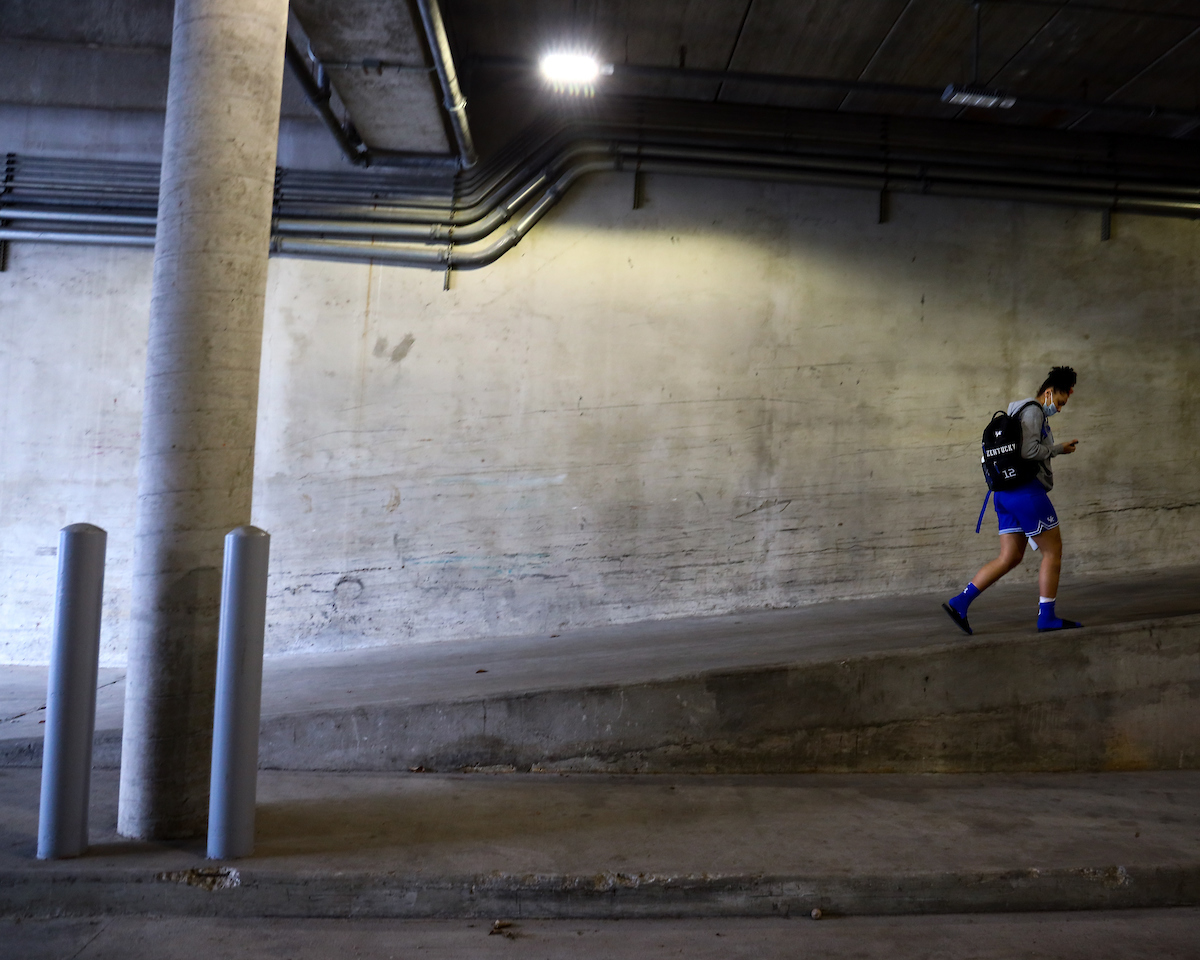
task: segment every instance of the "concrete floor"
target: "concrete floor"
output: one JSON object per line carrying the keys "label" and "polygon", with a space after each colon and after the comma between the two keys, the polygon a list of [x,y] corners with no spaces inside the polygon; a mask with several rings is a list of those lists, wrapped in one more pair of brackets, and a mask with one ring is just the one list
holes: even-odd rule
{"label": "concrete floor", "polygon": [[0,957],[26,960],[190,960],[198,956],[217,956],[231,960],[327,960],[332,956],[367,960],[513,958],[531,960],[686,957],[690,960],[721,960],[770,958],[848,960],[1163,960],[1186,960],[1200,956],[1200,909],[1163,910],[908,917],[829,918],[818,921],[766,919],[595,921],[520,920],[493,936],[491,921],[448,921],[128,918],[116,917],[30,921],[0,920]]}
{"label": "concrete floor", "polygon": [[[569,632],[564,635],[436,643],[349,650],[334,654],[292,654],[268,658],[264,667],[263,718],[353,705],[427,703],[596,684],[642,682],[731,667],[824,661],[866,653],[953,644],[963,637],[940,609],[942,594],[922,596],[825,603],[786,610],[750,612],[722,617],[655,621]],[[1060,590],[1060,611],[1094,626],[1200,613],[1200,566],[1159,571],[1116,583],[1110,578],[1074,579]],[[46,667],[0,665],[0,741],[39,737],[45,702]],[[1001,583],[974,604],[971,617],[978,637],[1032,632],[1036,611],[1036,587],[1026,583]],[[97,731],[118,730],[122,722],[123,669],[102,669],[97,701]]]}
{"label": "concrete floor", "polygon": [[[661,875],[811,875],[962,872],[1153,864],[1165,867],[1200,863],[1200,771],[1107,774],[951,775],[611,776],[607,775],[369,774],[260,771],[256,854],[242,865],[259,870],[381,869],[434,877],[495,873],[561,875],[625,872]],[[122,840],[115,832],[116,776],[111,771],[95,771],[90,865],[194,865],[201,847],[144,845]],[[48,870],[72,868],[69,861],[33,864],[39,770],[0,770],[1,869],[26,864]]]}
{"label": "concrete floor", "polygon": [[913,913],[961,910],[1195,905],[1200,899],[1200,772],[1040,775],[893,775],[697,776],[345,774],[261,771],[256,853],[237,863],[238,889],[202,890],[203,844],[136,844],[115,834],[116,772],[95,771],[91,852],[78,860],[43,862],[34,860],[39,770],[0,769],[0,914],[105,913],[256,916],[486,917],[499,915],[619,917],[793,915],[818,907],[845,913]]}
{"label": "concrete floor", "polygon": [[[1200,771],[1075,774],[650,776],[588,774],[318,773],[295,770],[260,771],[257,854],[236,864],[237,888],[209,890],[202,843],[138,844],[115,834],[117,771],[93,773],[92,850],[80,860],[47,863],[34,860],[40,770],[34,767],[0,768],[0,915],[115,914],[193,917],[220,914],[224,920],[34,922],[39,942],[81,957],[114,955],[126,944],[215,944],[268,937],[268,956],[320,956],[346,936],[368,957],[395,942],[427,944],[430,955],[468,955],[484,928],[450,924],[387,926],[382,920],[519,918],[527,946],[537,937],[546,957],[567,954],[615,955],[627,946],[637,955],[737,955],[725,947],[703,948],[723,928],[685,923],[615,927],[594,921],[622,918],[805,915],[814,905],[844,915],[1182,906],[1200,904]],[[853,651],[959,648],[955,630],[929,597],[822,606],[695,621],[674,621],[505,643],[442,644],[271,660],[265,683],[267,712],[323,704],[458,696],[617,679],[650,678],[731,665],[828,660]],[[1094,944],[1119,955],[1189,956],[1174,947],[1197,923],[1194,911],[1101,919],[991,918],[930,920],[927,927],[871,921],[735,924],[747,955],[809,948],[825,956],[1013,956],[1005,945],[1037,941],[1049,956],[1069,956],[1062,944]],[[1075,583],[1063,605],[1097,625],[1200,611],[1200,568],[1124,583]],[[1014,636],[1030,627],[1028,590],[1017,586],[990,594],[975,609],[981,635]],[[27,710],[7,725],[37,727],[37,688],[9,673],[7,704]],[[296,926],[301,920],[378,917],[380,924]],[[585,933],[532,917],[588,917]],[[483,936],[481,951],[510,949],[507,938]],[[240,917],[293,917],[239,927]],[[1152,916],[1153,937],[1139,939],[1143,918]],[[1,957],[19,941],[0,941]]]}

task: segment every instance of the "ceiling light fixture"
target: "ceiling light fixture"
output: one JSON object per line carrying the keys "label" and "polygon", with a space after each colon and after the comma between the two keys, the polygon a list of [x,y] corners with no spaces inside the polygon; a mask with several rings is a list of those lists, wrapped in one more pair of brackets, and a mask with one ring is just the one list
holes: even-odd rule
{"label": "ceiling light fixture", "polygon": [[1017,103],[1015,98],[1000,92],[976,85],[949,84],[944,90],[941,97],[942,102],[971,107],[1010,109]]}
{"label": "ceiling light fixture", "polygon": [[974,13],[974,39],[972,80],[970,84],[950,84],[943,91],[941,100],[946,103],[967,107],[994,108],[1008,109],[1014,106],[1016,102],[1015,98],[994,90],[988,89],[980,84],[981,17],[982,3],[978,0],[973,3]]}
{"label": "ceiling light fixture", "polygon": [[575,53],[554,53],[543,56],[540,61],[540,68],[544,77],[557,87],[571,89],[581,89],[590,87],[601,75],[611,75],[613,71],[613,64],[602,64],[593,56]]}

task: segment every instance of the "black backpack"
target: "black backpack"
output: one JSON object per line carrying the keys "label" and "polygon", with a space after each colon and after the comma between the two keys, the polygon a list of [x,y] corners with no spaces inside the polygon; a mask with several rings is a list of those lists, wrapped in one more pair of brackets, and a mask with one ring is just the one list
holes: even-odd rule
{"label": "black backpack", "polygon": [[1010,490],[1022,485],[1035,477],[1038,469],[1038,461],[1025,459],[1021,454],[1023,439],[1020,415],[1027,406],[1034,405],[1041,406],[1038,401],[1032,400],[1021,406],[1012,416],[1003,411],[997,411],[983,432],[981,466],[988,488],[977,524],[976,533],[980,531],[987,504],[992,492]]}
{"label": "black backpack", "polygon": [[1021,454],[1023,440],[1020,416],[1024,409],[1031,405],[1041,406],[1038,401],[1032,400],[1021,406],[1011,417],[1004,411],[997,411],[983,432],[981,465],[985,479],[990,490],[1009,490],[1022,485],[1035,477],[1038,469],[1038,461],[1025,459]]}

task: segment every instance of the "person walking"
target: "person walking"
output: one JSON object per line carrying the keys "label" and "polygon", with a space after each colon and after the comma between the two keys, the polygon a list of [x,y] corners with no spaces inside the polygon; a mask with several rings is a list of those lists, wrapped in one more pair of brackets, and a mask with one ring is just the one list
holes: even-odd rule
{"label": "person walking", "polygon": [[974,633],[968,621],[968,607],[978,595],[1022,562],[1028,541],[1032,541],[1042,557],[1039,573],[1039,606],[1037,629],[1042,632],[1081,627],[1082,623],[1057,617],[1055,603],[1061,568],[1062,542],[1058,518],[1048,495],[1053,486],[1052,457],[1074,453],[1079,440],[1056,444],[1047,420],[1064,408],[1074,391],[1078,376],[1070,366],[1055,366],[1049,373],[1036,396],[1011,403],[1007,411],[1009,417],[1019,416],[1021,428],[1021,458],[1036,462],[1036,472],[1030,480],[1013,489],[994,491],[994,506],[999,525],[1000,551],[998,557],[982,567],[962,591],[941,606],[958,627],[969,635]]}

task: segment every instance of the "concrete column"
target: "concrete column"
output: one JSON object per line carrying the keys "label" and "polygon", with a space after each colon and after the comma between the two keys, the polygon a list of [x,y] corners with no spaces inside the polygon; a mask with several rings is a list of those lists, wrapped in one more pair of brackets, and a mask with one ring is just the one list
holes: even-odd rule
{"label": "concrete column", "polygon": [[155,256],[139,470],[133,593],[133,624],[128,665],[118,827],[122,834],[147,840],[202,836],[207,810],[223,533],[249,522],[262,328],[288,0],[176,0]]}

